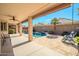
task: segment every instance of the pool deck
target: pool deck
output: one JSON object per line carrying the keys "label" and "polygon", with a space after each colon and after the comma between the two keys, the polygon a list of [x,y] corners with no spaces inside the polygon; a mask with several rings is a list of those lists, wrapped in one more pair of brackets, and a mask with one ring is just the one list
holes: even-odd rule
{"label": "pool deck", "polygon": [[[42,37],[38,38],[34,38],[33,41],[29,42],[26,41],[28,41],[28,36],[26,35],[21,35],[23,36],[18,37],[20,36],[14,37],[12,37],[11,40],[13,46],[15,45],[16,45],[18,46],[14,47],[13,48],[14,54],[16,56],[75,56],[77,53],[77,49],[69,45],[67,45],[61,42],[61,40],[63,37],[62,36],[58,36],[58,38],[54,38],[50,39],[52,38]],[[20,43],[22,43],[25,42],[27,43],[22,44]],[[17,44],[20,44],[22,45],[17,45]]]}

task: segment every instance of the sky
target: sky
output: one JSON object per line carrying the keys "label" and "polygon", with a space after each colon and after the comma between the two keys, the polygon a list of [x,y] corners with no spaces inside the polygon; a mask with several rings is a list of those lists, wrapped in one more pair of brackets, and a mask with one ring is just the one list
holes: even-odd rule
{"label": "sky", "polygon": [[[79,9],[79,2],[78,4],[74,4],[74,5],[70,7],[56,12],[49,14],[45,16],[40,17],[35,19],[33,19],[33,25],[40,23],[49,24],[51,23],[51,19],[56,18],[65,18],[73,20],[72,19],[72,8],[75,8],[73,10],[73,15],[74,13],[73,18],[75,21],[79,21],[79,17],[78,13],[79,13],[77,9],[78,7]],[[28,26],[28,22],[23,23],[22,25],[27,27]],[[74,6],[75,7],[73,7],[73,6]]]}

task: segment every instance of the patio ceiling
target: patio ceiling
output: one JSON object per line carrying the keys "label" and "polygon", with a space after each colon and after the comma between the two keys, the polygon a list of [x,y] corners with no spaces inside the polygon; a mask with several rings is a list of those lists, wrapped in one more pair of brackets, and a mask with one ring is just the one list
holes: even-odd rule
{"label": "patio ceiling", "polygon": [[[6,15],[9,15],[17,17],[15,18],[17,19],[21,22],[27,21],[28,17],[28,16],[32,16],[33,18],[33,19],[41,16],[46,15],[53,12],[66,8],[70,6],[72,4],[68,3],[27,3],[25,4],[23,3],[24,4],[20,3],[19,4],[11,3],[13,4],[9,3],[8,4],[6,3],[2,4],[0,4],[0,15],[2,15],[7,16],[8,19],[12,19],[11,18]],[[1,17],[0,16],[0,18],[1,18]]]}

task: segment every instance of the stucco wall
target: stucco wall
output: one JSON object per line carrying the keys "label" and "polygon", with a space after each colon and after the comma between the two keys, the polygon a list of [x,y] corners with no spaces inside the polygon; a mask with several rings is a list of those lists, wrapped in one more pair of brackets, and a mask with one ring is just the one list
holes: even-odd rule
{"label": "stucco wall", "polygon": [[34,28],[35,30],[40,32],[47,31],[52,31],[56,33],[59,34],[61,34],[65,31],[71,32],[72,30],[79,29],[79,24],[73,24],[75,25],[70,24],[66,24],[64,25],[58,25],[56,26],[56,30],[54,31],[54,26],[53,25],[43,26],[35,26]]}
{"label": "stucco wall", "polygon": [[1,38],[0,40],[0,54],[1,52]]}

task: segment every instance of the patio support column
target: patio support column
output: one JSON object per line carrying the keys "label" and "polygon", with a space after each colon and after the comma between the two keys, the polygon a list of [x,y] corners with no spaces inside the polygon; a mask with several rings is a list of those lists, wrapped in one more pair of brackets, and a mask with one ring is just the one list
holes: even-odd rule
{"label": "patio support column", "polygon": [[7,21],[7,35],[9,31],[9,27],[8,29],[9,25]]}
{"label": "patio support column", "polygon": [[29,41],[32,41],[33,39],[32,35],[33,31],[33,27],[32,20],[32,16],[29,16],[28,19],[28,37]]}
{"label": "patio support column", "polygon": [[23,24],[19,23],[19,29],[20,37],[22,34],[22,25]]}
{"label": "patio support column", "polygon": [[16,35],[18,32],[18,24],[16,24]]}
{"label": "patio support column", "polygon": [[[1,52],[1,38],[0,40],[0,54]],[[1,22],[0,24],[0,35],[1,33]]]}

